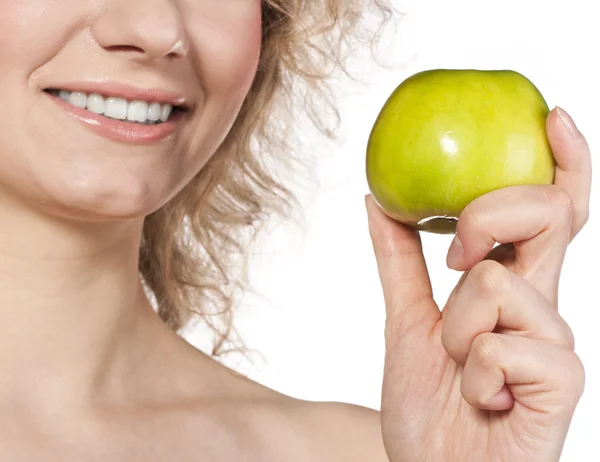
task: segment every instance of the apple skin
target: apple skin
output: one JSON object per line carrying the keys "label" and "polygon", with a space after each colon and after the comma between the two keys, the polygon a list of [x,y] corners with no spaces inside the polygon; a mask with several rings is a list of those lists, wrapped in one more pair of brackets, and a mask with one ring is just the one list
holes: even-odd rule
{"label": "apple skin", "polygon": [[395,220],[420,230],[438,233],[454,233],[460,212],[475,198],[497,189],[513,185],[553,183],[556,164],[547,138],[546,124],[549,108],[542,95],[532,82],[520,73],[510,70],[432,69],[415,74],[403,81],[386,102],[375,123],[368,142],[366,160],[366,176],[372,197],[385,214]]}

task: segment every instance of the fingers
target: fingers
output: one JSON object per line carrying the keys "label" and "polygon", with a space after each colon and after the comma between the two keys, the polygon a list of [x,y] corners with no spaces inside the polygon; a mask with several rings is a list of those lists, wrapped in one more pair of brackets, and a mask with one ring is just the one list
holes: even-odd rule
{"label": "fingers", "polygon": [[440,317],[440,312],[433,300],[431,283],[422,250],[420,238],[418,232],[395,221],[383,213],[369,194],[365,199],[369,222],[369,230],[372,241],[385,301],[388,318],[387,322],[396,335],[401,335],[401,332],[419,322],[425,322],[429,329]]}
{"label": "fingers", "polygon": [[[503,244],[495,247],[486,255],[485,260],[491,260],[505,265],[507,268],[512,266],[516,258],[515,248],[513,244]],[[446,314],[448,307],[451,306],[453,301],[469,273],[470,272],[463,272],[459,280],[453,289],[442,311],[442,316],[443,318]]]}
{"label": "fingers", "polygon": [[495,260],[484,260],[474,266],[463,278],[446,305],[442,330],[442,343],[451,358],[459,364],[464,365],[461,384],[462,395],[471,406],[486,410],[497,411],[510,409],[516,401],[538,411],[549,411],[551,406],[563,406],[565,410],[573,409],[583,390],[583,369],[579,360],[573,351],[574,343],[572,331],[547,299],[522,277]]}
{"label": "fingers", "polygon": [[565,189],[572,199],[574,206],[574,215],[571,232],[571,240],[580,231],[588,219],[592,172],[590,151],[587,141],[577,128],[570,116],[562,108],[557,108],[549,114],[547,121],[547,129],[548,137],[557,165],[555,177],[555,184]]}
{"label": "fingers", "polygon": [[442,334],[442,344],[453,360],[460,364],[465,364],[474,340],[482,334],[498,331],[550,342],[571,349],[575,348],[572,331],[558,313],[540,293],[521,277],[497,262],[485,260],[478,264],[468,273],[463,283],[446,306]]}
{"label": "fingers", "polygon": [[515,401],[533,410],[558,414],[561,408],[565,413],[572,413],[584,390],[585,373],[581,362],[573,351],[558,345],[529,338],[487,332],[476,337],[473,342],[463,372],[461,384],[462,395],[469,404],[477,408],[494,411],[500,411],[512,408]]}
{"label": "fingers", "polygon": [[448,255],[448,266],[454,269],[465,271],[484,258],[492,249],[495,243],[515,243],[515,256],[513,268],[523,275],[550,300],[556,300],[560,270],[568,242],[580,231],[588,219],[591,183],[591,158],[588,144],[564,109],[557,108],[550,113],[547,120],[548,138],[557,163],[554,186],[520,186],[504,188],[479,197],[466,207],[459,218],[456,235]]}
{"label": "fingers", "polygon": [[[564,189],[553,185],[542,186],[524,185],[499,189],[479,197],[466,206],[459,218],[455,237],[461,249],[451,248],[448,257],[449,266],[457,270],[467,270],[486,256],[492,249],[496,242],[503,243],[519,242],[531,239],[543,233],[545,239],[537,241],[537,247],[548,243],[548,237],[562,245],[569,234],[574,206],[570,197]],[[562,263],[562,256],[556,259]],[[461,250],[457,255],[455,250]]]}
{"label": "fingers", "polygon": [[523,185],[503,188],[484,195],[471,202],[462,212],[458,220],[456,235],[448,253],[448,266],[457,270],[467,271],[480,261],[491,251],[496,243],[514,243],[517,264],[514,269],[525,277],[549,299],[555,299],[560,271],[570,237],[574,206],[568,192],[556,185],[540,186]]}

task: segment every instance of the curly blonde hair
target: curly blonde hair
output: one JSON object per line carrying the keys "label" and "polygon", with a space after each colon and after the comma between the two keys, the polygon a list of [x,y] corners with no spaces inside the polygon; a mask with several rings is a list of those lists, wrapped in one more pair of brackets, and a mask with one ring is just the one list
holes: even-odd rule
{"label": "curly blonde hair", "polygon": [[263,38],[260,62],[254,81],[231,131],[217,151],[191,182],[171,201],[145,219],[140,251],[139,270],[145,290],[161,318],[169,327],[178,332],[194,317],[199,317],[215,334],[213,356],[240,348],[233,327],[234,298],[237,291],[247,289],[247,256],[245,251],[272,215],[286,217],[298,202],[293,193],[275,174],[268,161],[276,162],[280,170],[297,174],[307,167],[302,154],[294,152],[293,124],[302,110],[320,132],[329,137],[333,136],[332,128],[321,114],[336,110],[327,80],[337,71],[344,69],[348,49],[367,42],[374,43],[379,27],[374,30],[364,26],[368,12],[376,12],[381,26],[389,17],[392,9],[385,0],[264,0],[262,6]]}

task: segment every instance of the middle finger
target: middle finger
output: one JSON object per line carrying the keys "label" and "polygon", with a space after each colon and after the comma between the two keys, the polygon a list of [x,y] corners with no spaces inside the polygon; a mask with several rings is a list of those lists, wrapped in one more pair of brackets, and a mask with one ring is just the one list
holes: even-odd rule
{"label": "middle finger", "polygon": [[464,364],[469,353],[472,342],[479,334],[495,332],[508,333],[546,341],[573,348],[573,336],[571,330],[555,309],[550,309],[550,303],[530,284],[520,276],[494,261],[486,260],[478,264],[471,270],[447,307],[442,330],[442,343],[447,352],[457,363]]}
{"label": "middle finger", "polygon": [[573,203],[567,192],[557,185],[525,185],[507,187],[490,192],[472,201],[463,211],[458,219],[456,235],[448,253],[448,266],[456,270],[467,271],[486,257],[496,243],[514,243],[515,251],[515,259],[510,268],[525,278],[532,284],[552,303],[556,303],[559,276],[566,250],[570,240],[570,230],[573,217]]}

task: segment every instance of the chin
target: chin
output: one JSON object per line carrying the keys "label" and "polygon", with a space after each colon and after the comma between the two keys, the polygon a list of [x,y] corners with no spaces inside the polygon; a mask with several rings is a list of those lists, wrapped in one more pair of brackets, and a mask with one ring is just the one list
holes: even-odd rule
{"label": "chin", "polygon": [[80,188],[74,187],[55,190],[53,194],[47,194],[45,200],[37,202],[47,204],[47,208],[65,218],[88,221],[104,221],[141,219],[157,210],[168,201],[171,195],[161,194],[160,190],[140,187],[135,188],[130,184],[121,187],[103,188]]}

